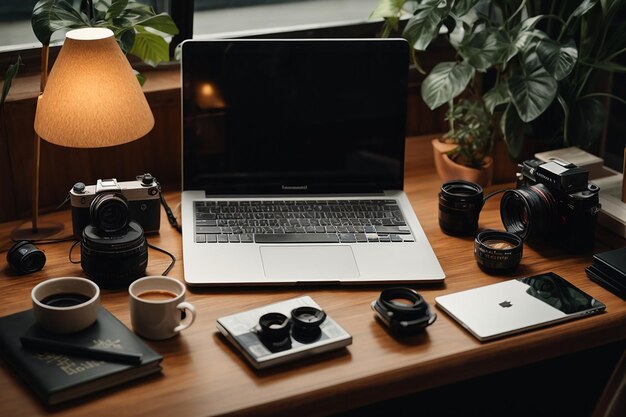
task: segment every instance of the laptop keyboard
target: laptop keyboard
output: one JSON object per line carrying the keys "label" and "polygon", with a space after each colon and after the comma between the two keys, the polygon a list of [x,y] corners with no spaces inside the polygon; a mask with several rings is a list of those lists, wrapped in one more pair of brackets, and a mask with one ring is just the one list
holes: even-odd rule
{"label": "laptop keyboard", "polygon": [[194,201],[195,243],[334,243],[413,242],[414,238],[405,220],[396,200],[383,199],[373,200],[360,200],[254,201]]}

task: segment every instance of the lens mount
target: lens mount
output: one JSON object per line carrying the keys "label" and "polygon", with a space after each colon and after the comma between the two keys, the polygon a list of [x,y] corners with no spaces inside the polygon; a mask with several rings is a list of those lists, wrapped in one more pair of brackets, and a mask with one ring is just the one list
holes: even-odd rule
{"label": "lens mount", "polygon": [[420,294],[410,288],[398,287],[394,287],[382,291],[378,299],[372,302],[372,308],[384,324],[388,326],[392,333],[398,336],[406,336],[416,334],[432,323],[436,320],[436,314],[430,310],[428,303],[424,300]]}
{"label": "lens mount", "polygon": [[113,234],[121,232],[128,226],[129,220],[129,212],[127,200],[121,193],[101,193],[95,197],[90,206],[90,213],[92,224],[100,231],[107,234]]}
{"label": "lens mount", "polygon": [[508,232],[491,230],[484,230],[477,235],[474,242],[474,252],[475,258],[479,266],[487,273],[504,273],[509,272],[517,268],[521,260],[523,252],[523,241],[521,237],[516,234]]}

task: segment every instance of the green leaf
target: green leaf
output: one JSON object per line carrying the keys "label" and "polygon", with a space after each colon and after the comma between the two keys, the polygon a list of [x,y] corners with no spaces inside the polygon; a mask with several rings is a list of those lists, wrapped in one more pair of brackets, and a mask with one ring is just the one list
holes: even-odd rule
{"label": "green leaf", "polygon": [[508,151],[513,158],[517,158],[520,154],[523,147],[527,127],[519,117],[517,112],[513,106],[509,105],[501,119],[501,128]]}
{"label": "green leaf", "polygon": [[526,58],[523,64],[520,68],[508,81],[508,88],[514,105],[521,120],[527,123],[533,120],[543,113],[555,98],[557,90],[557,82],[542,66],[536,53],[530,53]]}
{"label": "green leaf", "polygon": [[584,62],[582,63],[585,65],[595,68],[610,72],[621,73],[626,73],[626,66],[613,62],[603,61],[591,64]]}
{"label": "green leaf", "polygon": [[116,34],[116,38],[120,47],[125,54],[129,53],[132,49],[135,42],[136,35],[134,30],[130,29],[131,30],[126,30],[118,34]]}
{"label": "green leaf", "polygon": [[19,54],[15,63],[10,65],[9,66],[5,74],[1,97],[0,98],[0,107],[3,105],[12,85],[12,83],[18,72],[19,68],[22,64],[21,56]]}
{"label": "green leaf", "polygon": [[106,12],[105,16],[105,20],[109,20],[117,17],[125,10],[127,6],[129,1],[127,0],[112,0],[111,6],[110,6]]}
{"label": "green leaf", "polygon": [[488,30],[484,30],[465,37],[458,47],[459,54],[464,58],[466,62],[473,66],[477,70],[484,71],[492,66],[497,60],[497,58],[501,52],[502,46],[499,42],[498,37],[495,33]]}
{"label": "green leaf", "polygon": [[594,7],[598,1],[599,0],[584,0],[571,14],[572,17],[576,17],[584,15],[586,13]]}
{"label": "green leaf", "polygon": [[497,106],[503,104],[510,102],[510,97],[506,82],[500,82],[493,88],[484,94],[483,97],[487,110],[492,114]]}
{"label": "green leaf", "polygon": [[89,27],[90,23],[87,16],[73,8],[72,5],[65,0],[40,0],[34,7],[31,19],[31,24],[35,35],[40,42],[44,45],[49,45],[52,34],[61,29],[65,29],[85,27]]}
{"label": "green leaf", "polygon": [[403,35],[414,49],[422,51],[426,49],[433,39],[438,35],[440,27],[443,23],[444,17],[448,14],[450,5],[448,1],[444,0],[424,0],[420,5],[415,15],[410,18],[403,32]]}
{"label": "green leaf", "polygon": [[142,86],[145,84],[146,80],[147,79],[145,75],[133,69],[133,71],[140,85]]}
{"label": "green leaf", "polygon": [[475,72],[474,68],[465,62],[460,63],[456,62],[442,62],[435,66],[431,72],[424,80],[421,87],[421,94],[423,99],[430,109],[432,110],[449,101],[464,91]]}
{"label": "green leaf", "polygon": [[452,8],[452,12],[458,17],[463,16],[469,12],[472,8],[478,4],[482,0],[455,0]]}
{"label": "green leaf", "polygon": [[564,114],[563,133],[564,144],[567,146],[570,142],[569,135],[568,123],[569,125],[569,109],[568,105],[565,101],[565,99],[560,95],[562,94],[557,94],[557,99],[559,103],[560,104]]}
{"label": "green leaf", "polygon": [[130,52],[132,54],[138,57],[147,64],[151,66],[156,67],[160,62],[169,61],[169,44],[159,35],[142,30],[139,27],[140,31],[135,34],[135,42]]}
{"label": "green leaf", "polygon": [[152,28],[160,32],[165,33],[170,35],[174,35],[179,33],[178,29],[172,18],[166,13],[162,13],[146,19],[136,22],[136,25]]}
{"label": "green leaf", "polygon": [[537,46],[536,51],[540,61],[546,70],[557,80],[562,80],[571,73],[578,59],[578,51],[572,38],[562,45],[550,39],[543,39]]}
{"label": "green leaf", "polygon": [[407,0],[380,0],[378,4],[370,16],[371,19],[379,18],[396,17],[400,15],[402,11],[403,6]]}

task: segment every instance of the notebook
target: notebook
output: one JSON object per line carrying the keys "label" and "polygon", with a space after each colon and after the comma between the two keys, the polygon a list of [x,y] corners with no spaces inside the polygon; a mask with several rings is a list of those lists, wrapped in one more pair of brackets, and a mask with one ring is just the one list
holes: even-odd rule
{"label": "notebook", "polygon": [[485,341],[601,312],[606,308],[604,304],[585,293],[558,275],[552,272],[529,277],[511,280],[438,297],[435,298],[436,304],[480,340]]}
{"label": "notebook", "polygon": [[[162,357],[131,332],[128,328],[104,308],[100,307],[97,321],[87,329],[77,333],[66,335],[50,334],[36,325],[32,309],[0,318],[0,350],[4,359],[13,367],[18,375],[28,384],[44,403],[51,405],[60,403],[161,371],[160,364]],[[111,362],[86,358],[81,356],[58,353],[32,347],[26,348],[20,340],[22,336],[28,336],[30,340],[79,344],[100,349],[137,353],[141,355],[140,364],[133,365],[117,362]]]}
{"label": "notebook", "polygon": [[192,286],[341,283],[441,282],[445,276],[404,191],[404,156],[409,46],[403,39],[346,39],[268,40],[240,40],[186,41],[182,47],[183,191],[182,204],[184,278]]}

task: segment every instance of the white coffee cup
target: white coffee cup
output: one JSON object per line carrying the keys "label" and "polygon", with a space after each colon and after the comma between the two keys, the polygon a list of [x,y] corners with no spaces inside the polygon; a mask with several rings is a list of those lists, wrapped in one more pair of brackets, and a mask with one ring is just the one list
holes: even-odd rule
{"label": "white coffee cup", "polygon": [[73,277],[62,277],[45,280],[34,287],[31,293],[33,312],[37,323],[50,332],[63,334],[77,332],[87,328],[96,321],[100,302],[100,289],[95,283],[85,278]]}
{"label": "white coffee cup", "polygon": [[[138,334],[146,338],[156,340],[167,339],[177,335],[181,331],[191,326],[196,319],[196,311],[193,305],[188,302],[184,301],[186,292],[185,285],[178,280],[162,276],[148,276],[135,281],[129,286],[131,321],[133,330]],[[181,322],[181,314],[184,310],[187,320]]]}

